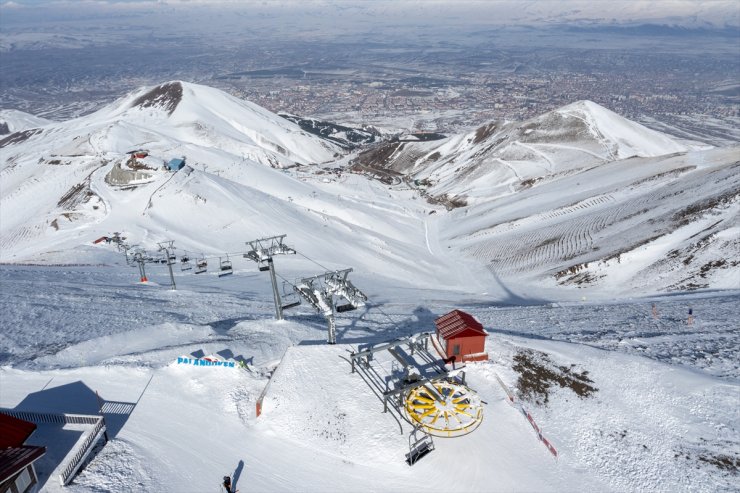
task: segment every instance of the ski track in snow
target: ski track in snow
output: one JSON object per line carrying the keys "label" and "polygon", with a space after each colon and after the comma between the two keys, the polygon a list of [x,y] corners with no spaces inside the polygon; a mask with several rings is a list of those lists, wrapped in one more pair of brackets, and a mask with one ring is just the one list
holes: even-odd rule
{"label": "ski track in snow", "polygon": [[547,171],[551,173],[554,171],[555,167],[552,159],[543,152],[535,148],[534,145],[528,145],[523,143],[519,141],[516,141],[512,143],[521,147],[528,150],[541,157],[547,164],[546,172]]}

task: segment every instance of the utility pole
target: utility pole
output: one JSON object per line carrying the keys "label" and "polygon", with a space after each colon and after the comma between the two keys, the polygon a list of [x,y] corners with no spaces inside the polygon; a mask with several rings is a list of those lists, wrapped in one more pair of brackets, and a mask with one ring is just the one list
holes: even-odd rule
{"label": "utility pole", "polygon": [[283,320],[283,308],[282,303],[277,285],[277,281],[272,256],[282,254],[296,254],[295,250],[285,245],[283,241],[286,235],[277,235],[279,236],[257,239],[245,243],[250,246],[251,250],[242,256],[258,263],[260,271],[269,270],[272,284],[276,315],[276,320]]}
{"label": "utility pole", "polygon": [[176,291],[176,286],[172,267],[173,261],[171,258],[170,250],[174,251],[174,240],[170,240],[164,242],[158,243],[159,251],[164,251],[166,256],[166,261],[169,271],[171,282],[171,289]]}

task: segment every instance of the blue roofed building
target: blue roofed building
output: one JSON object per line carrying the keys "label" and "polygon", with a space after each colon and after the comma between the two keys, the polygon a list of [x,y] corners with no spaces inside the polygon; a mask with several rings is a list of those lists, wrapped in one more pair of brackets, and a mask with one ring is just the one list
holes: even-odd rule
{"label": "blue roofed building", "polygon": [[177,171],[182,168],[185,164],[185,159],[183,158],[172,158],[166,165],[166,166],[169,171]]}

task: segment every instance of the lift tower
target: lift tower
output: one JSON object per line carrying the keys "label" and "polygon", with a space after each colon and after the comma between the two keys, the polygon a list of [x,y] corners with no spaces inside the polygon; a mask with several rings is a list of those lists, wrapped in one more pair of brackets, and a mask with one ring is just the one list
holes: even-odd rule
{"label": "lift tower", "polygon": [[283,308],[278,289],[272,256],[276,255],[287,254],[296,254],[295,250],[285,245],[283,242],[286,234],[276,236],[258,239],[246,242],[247,245],[252,249],[242,256],[254,261],[259,265],[259,271],[264,271],[269,270],[271,279],[277,320],[283,320]]}
{"label": "lift tower", "polygon": [[[328,272],[296,281],[294,288],[296,292],[326,318],[328,325],[328,334],[327,343],[336,344],[335,312],[343,312],[352,310],[364,305],[368,297],[352,284],[347,278],[352,268]],[[347,303],[340,305],[336,305],[334,296],[345,299]]]}
{"label": "lift tower", "polygon": [[147,259],[145,256],[143,251],[136,251],[133,255],[133,262],[137,263],[139,268],[140,278],[140,282],[147,282],[148,280],[146,275],[145,266]]}
{"label": "lift tower", "polygon": [[172,265],[175,259],[174,251],[174,243],[173,239],[168,241],[158,243],[159,251],[165,251],[166,261],[169,271],[171,282],[171,289],[176,291],[176,286],[173,272]]}

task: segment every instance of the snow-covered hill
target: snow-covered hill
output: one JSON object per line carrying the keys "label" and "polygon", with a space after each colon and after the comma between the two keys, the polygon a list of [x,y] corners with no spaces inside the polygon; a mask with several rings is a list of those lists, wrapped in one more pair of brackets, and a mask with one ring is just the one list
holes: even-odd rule
{"label": "snow-covered hill", "polygon": [[580,289],[608,288],[611,293],[653,289],[740,288],[740,222],[740,167],[737,147],[713,149],[706,145],[681,142],[628,120],[592,102],[580,101],[524,122],[493,122],[470,133],[432,142],[389,142],[362,152],[354,162],[355,168],[414,184],[431,201],[454,209],[439,223],[441,243],[487,265],[496,277],[536,284],[576,286]]}
{"label": "snow-covered hill", "polygon": [[[577,103],[523,123],[489,124],[472,133],[437,141],[391,142],[352,156],[337,156],[339,149],[278,116],[210,88],[175,82],[138,91],[86,117],[15,132],[0,141],[0,262],[64,265],[0,265],[0,407],[23,411],[104,414],[110,438],[66,489],[57,484],[63,456],[87,435],[85,427],[42,424],[29,442],[49,448],[37,465],[43,491],[214,491],[227,474],[241,491],[524,491],[720,491],[735,487],[739,454],[737,297],[740,292],[740,176],[739,149],[689,145],[647,130],[589,102]],[[483,422],[468,436],[435,439],[435,450],[411,468],[403,461],[413,437],[410,424],[383,409],[383,396],[350,369],[349,350],[434,329],[434,319],[457,307],[473,313],[485,327],[490,360],[466,365],[466,380],[483,401]],[[282,281],[352,266],[352,282],[369,297],[362,309],[336,313],[337,346],[326,347],[327,322],[305,303],[286,310],[286,320],[275,321],[270,277],[242,256],[248,240],[281,234],[299,253],[274,260]],[[177,256],[210,257],[207,274],[174,268],[177,290],[166,289],[170,280],[166,265],[147,264],[147,283],[112,245],[92,241],[116,231],[155,257],[158,242],[174,239]],[[233,368],[183,365],[176,361],[213,355],[236,364]],[[557,462],[539,441],[520,403],[558,451]],[[234,265],[233,276],[218,277],[212,267],[227,255]],[[184,156],[187,162],[179,171],[163,170],[163,162]],[[388,353],[388,378],[398,378],[397,361]],[[431,352],[429,365],[442,365]]]}
{"label": "snow-covered hill", "polygon": [[[304,305],[290,311],[285,321],[275,322],[267,273],[220,278],[176,272],[178,291],[166,290],[166,267],[151,268],[151,283],[138,284],[133,269],[124,266],[54,267],[1,266],[0,301],[4,324],[0,339],[0,407],[30,411],[98,414],[102,402],[110,439],[68,487],[59,486],[57,475],[64,456],[86,430],[70,426],[41,425],[29,443],[49,447],[46,457],[36,465],[44,491],[216,491],[223,475],[233,476],[239,491],[391,492],[460,490],[474,492],[505,491],[729,491],[735,485],[740,447],[738,407],[738,335],[731,321],[738,317],[738,294],[709,293],[604,303],[582,302],[505,306],[492,304],[489,297],[456,293],[439,286],[411,290],[366,283],[373,303],[361,312],[338,313],[339,344],[325,346],[325,322]],[[483,423],[471,434],[456,438],[435,438],[435,450],[412,467],[405,464],[411,425],[397,422],[345,358],[360,345],[433,329],[434,318],[460,306],[476,316],[490,333],[486,343],[490,361],[466,365],[467,384],[485,401]],[[556,461],[539,441],[534,430],[498,384],[497,375],[515,392],[560,454]],[[249,370],[178,365],[179,356],[211,355],[248,362]],[[585,377],[595,391],[581,396],[562,378],[566,373]],[[537,392],[527,394],[526,372],[536,370]],[[686,324],[686,306],[693,306],[696,317],[693,327]],[[259,418],[255,406],[272,373]],[[653,301],[659,316],[650,314]]]}
{"label": "snow-covered hill", "polygon": [[651,157],[689,151],[689,147],[665,135],[628,120],[601,106],[589,101],[580,101],[523,122],[491,122],[470,133],[453,136],[443,140],[424,143],[397,141],[374,147],[360,155],[356,162],[361,166],[386,168],[429,183],[432,194],[464,195],[468,201],[487,200],[510,191],[512,185],[555,178],[604,163],[632,157]]}
{"label": "snow-covered hill", "polygon": [[[0,142],[0,259],[5,262],[97,262],[101,251],[90,242],[114,231],[122,231],[131,243],[152,251],[160,240],[174,240],[179,251],[214,257],[242,251],[246,240],[287,233],[291,244],[325,268],[349,267],[402,284],[440,284],[470,292],[496,292],[507,296],[507,286],[522,284],[526,290],[565,291],[576,297],[582,289],[609,294],[738,286],[738,183],[737,148],[717,149],[681,142],[627,120],[593,103],[581,101],[522,123],[491,123],[470,133],[433,141],[393,141],[373,146],[354,156],[350,168],[335,145],[268,111],[211,88],[180,82],[172,82],[135,92],[88,116],[11,134]],[[175,173],[161,169],[165,160],[185,156],[187,166]],[[303,275],[312,262],[292,263]],[[147,150],[148,156],[134,159],[129,152]],[[239,268],[253,268],[245,261]]]}
{"label": "snow-covered hill", "polygon": [[4,136],[8,134],[21,131],[39,127],[49,124],[52,121],[17,110],[6,110],[0,109],[0,136]]}

